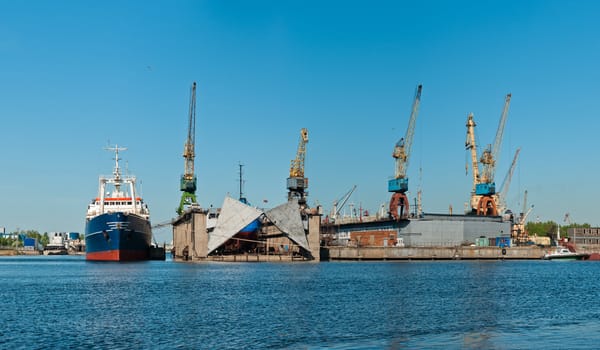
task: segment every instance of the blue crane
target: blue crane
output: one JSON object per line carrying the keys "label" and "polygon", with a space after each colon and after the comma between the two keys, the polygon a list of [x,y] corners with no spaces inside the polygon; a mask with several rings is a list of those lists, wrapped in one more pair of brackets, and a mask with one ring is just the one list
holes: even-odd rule
{"label": "blue crane", "polygon": [[420,103],[422,85],[418,85],[413,104],[407,130],[405,136],[398,141],[395,145],[392,155],[395,160],[395,174],[394,178],[388,181],[388,191],[393,193],[390,203],[390,213],[393,218],[398,220],[407,217],[409,213],[409,202],[405,192],[408,192],[408,182],[407,171],[411,147],[415,129],[416,120]]}
{"label": "blue crane", "polygon": [[479,173],[479,166],[477,160],[474,129],[475,125],[472,114],[469,114],[467,125],[467,137],[466,148],[471,151],[473,167],[474,191],[471,196],[471,204],[473,211],[480,215],[489,215],[494,216],[498,215],[498,206],[499,206],[494,179],[497,161],[499,157],[504,128],[506,123],[511,97],[510,93],[506,95],[505,103],[493,145],[488,145],[483,152],[479,161],[482,165],[483,169]]}
{"label": "blue crane", "polygon": [[476,195],[491,195],[496,194],[494,178],[496,168],[496,164],[499,157],[504,128],[506,123],[511,97],[510,93],[506,95],[504,107],[496,134],[495,140],[493,145],[488,145],[481,155],[480,161],[483,165],[480,182],[476,186]]}

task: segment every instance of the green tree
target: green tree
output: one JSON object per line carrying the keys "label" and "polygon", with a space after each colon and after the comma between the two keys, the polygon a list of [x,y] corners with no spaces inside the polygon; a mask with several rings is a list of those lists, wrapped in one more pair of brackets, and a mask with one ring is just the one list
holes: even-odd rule
{"label": "green tree", "polygon": [[33,238],[37,240],[37,242],[41,242],[41,238],[42,238],[41,234],[37,231],[33,230],[28,230],[23,232],[25,236],[29,238]]}
{"label": "green tree", "polygon": [[[526,229],[529,235],[548,236],[554,239],[556,238],[557,226],[559,225],[553,221],[547,221],[545,222],[528,222],[526,225]],[[582,224],[572,223],[568,225],[560,226],[560,237],[568,237],[568,228],[577,228],[581,227],[590,229],[591,225],[587,223]]]}
{"label": "green tree", "polygon": [[556,228],[557,224],[552,221],[548,221],[544,222],[528,222],[526,225],[526,230],[530,236],[534,235],[541,236],[548,236],[552,237],[552,232],[556,232]]}
{"label": "green tree", "polygon": [[37,239],[37,243],[41,243],[45,246],[49,240],[47,233],[45,239],[39,232],[35,230],[18,230],[15,234],[17,235],[17,239],[9,239],[6,241],[0,241],[0,245],[12,246],[19,247],[23,247],[23,242],[20,237],[25,237]]}
{"label": "green tree", "polygon": [[49,241],[49,237],[48,232],[45,232],[40,241],[40,242],[45,248],[48,245]]}
{"label": "green tree", "polygon": [[5,247],[11,247],[14,243],[15,240],[11,238],[7,237],[1,237],[0,240],[0,246]]}

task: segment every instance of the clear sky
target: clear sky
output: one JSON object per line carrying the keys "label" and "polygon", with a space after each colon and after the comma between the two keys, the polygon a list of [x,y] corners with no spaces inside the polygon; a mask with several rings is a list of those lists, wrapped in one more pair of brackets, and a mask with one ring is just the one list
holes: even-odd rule
{"label": "clear sky", "polygon": [[[351,202],[373,212],[390,197],[386,181],[394,174],[393,145],[405,134],[416,85],[424,84],[409,168],[410,198],[421,188],[424,212],[462,212],[471,190],[472,174],[466,175],[465,124],[469,112],[474,112],[478,142],[483,146],[493,142],[506,93],[513,94],[496,176],[498,187],[503,180],[517,146],[522,148],[508,196],[509,207],[521,211],[523,192],[528,189],[528,203],[536,205],[530,219],[562,221],[568,211],[574,222],[600,225],[598,179],[600,63],[600,2],[589,1],[144,1],[1,1],[0,10],[0,226],[7,230],[84,231],[86,206],[96,196],[99,175],[112,173],[112,154],[102,149],[111,143],[129,148],[122,155],[130,172],[141,180],[141,192],[150,208],[154,224],[172,219],[180,197],[179,180],[184,168],[182,153],[187,131],[189,90],[193,80],[198,83],[196,146],[197,193],[201,206],[220,206],[226,193],[238,197],[238,162],[244,163],[245,195],[254,204],[274,206],[285,201],[290,161],[295,155],[301,127],[309,128],[305,174],[309,179],[309,205],[321,204],[328,213],[332,202],[357,184]],[[170,229],[157,231],[158,240],[170,240]]]}

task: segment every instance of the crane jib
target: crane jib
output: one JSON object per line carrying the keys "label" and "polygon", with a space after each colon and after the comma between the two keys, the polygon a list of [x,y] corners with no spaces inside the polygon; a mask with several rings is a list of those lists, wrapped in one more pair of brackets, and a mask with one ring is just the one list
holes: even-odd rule
{"label": "crane jib", "polygon": [[410,154],[410,149],[412,144],[419,107],[422,89],[422,85],[418,85],[412,107],[407,130],[405,136],[398,141],[395,145],[394,150],[392,155],[395,160],[395,178],[388,181],[388,192],[403,193],[408,190],[408,178],[406,177],[406,173],[408,166]]}

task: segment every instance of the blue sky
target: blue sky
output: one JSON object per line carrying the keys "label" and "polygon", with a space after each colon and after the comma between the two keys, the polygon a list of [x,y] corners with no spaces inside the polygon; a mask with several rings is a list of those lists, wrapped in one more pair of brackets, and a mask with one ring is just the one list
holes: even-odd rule
{"label": "blue sky", "polygon": [[[285,201],[290,160],[294,158],[301,127],[309,128],[306,162],[310,205],[321,204],[328,213],[332,202],[357,184],[351,202],[372,212],[389,199],[387,180],[394,173],[393,145],[405,133],[416,84],[424,84],[409,170],[411,198],[422,188],[425,212],[461,212],[469,198],[471,175],[465,175],[465,123],[469,112],[474,112],[480,146],[493,142],[506,93],[513,94],[496,176],[498,185],[505,176],[517,146],[522,148],[508,197],[508,206],[520,212],[524,190],[528,190],[528,202],[536,206],[530,218],[562,222],[567,211],[575,222],[599,225],[597,176],[600,39],[599,4],[592,1],[565,2],[555,1],[142,1],[4,1],[0,3],[0,124],[2,148],[0,155],[0,226],[9,230],[84,231],[86,205],[96,195],[98,175],[112,172],[112,154],[102,149],[110,143],[129,147],[123,155],[129,169],[141,182],[142,193],[151,210],[153,224],[172,219],[180,197],[179,178],[182,173],[190,85],[197,81],[196,169],[199,201],[203,207],[220,206],[226,193],[238,196],[238,162],[244,164],[246,198],[257,205],[266,199],[273,206]],[[170,238],[169,229],[157,232],[158,240]]]}

